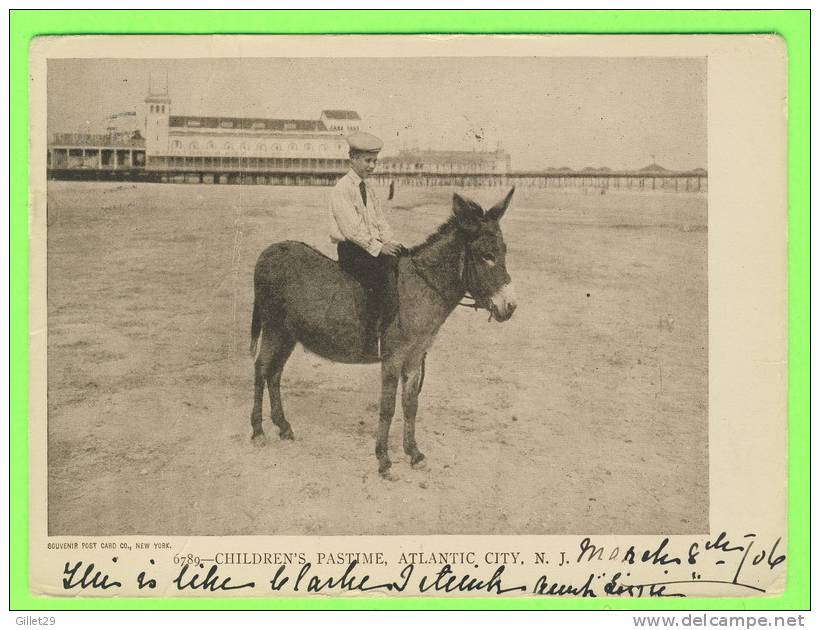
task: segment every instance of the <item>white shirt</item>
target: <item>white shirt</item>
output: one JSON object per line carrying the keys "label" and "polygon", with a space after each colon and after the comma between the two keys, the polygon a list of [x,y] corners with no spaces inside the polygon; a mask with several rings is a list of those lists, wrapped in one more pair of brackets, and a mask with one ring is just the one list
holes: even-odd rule
{"label": "white shirt", "polygon": [[374,257],[378,256],[384,243],[393,240],[392,232],[384,217],[376,194],[365,180],[367,205],[363,202],[359,186],[362,180],[356,172],[351,170],[339,180],[333,189],[330,200],[330,215],[331,219],[330,236],[332,242],[350,241],[363,248]]}

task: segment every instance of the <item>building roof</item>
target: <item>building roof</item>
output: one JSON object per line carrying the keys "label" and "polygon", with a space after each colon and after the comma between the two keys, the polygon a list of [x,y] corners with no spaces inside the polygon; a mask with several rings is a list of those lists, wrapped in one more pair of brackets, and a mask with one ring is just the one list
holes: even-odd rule
{"label": "building roof", "polygon": [[668,169],[658,164],[653,162],[653,163],[638,170],[638,172],[670,172]]}
{"label": "building roof", "polygon": [[169,116],[169,127],[176,128],[188,128],[192,129],[199,128],[224,129],[257,130],[282,131],[328,131],[324,123],[318,120],[245,118],[217,117],[177,116]]}
{"label": "building roof", "polygon": [[346,120],[360,120],[360,117],[356,111],[348,110],[323,110],[322,115],[329,119]]}
{"label": "building roof", "polygon": [[93,147],[97,148],[114,147],[128,147],[141,148],[145,146],[145,141],[140,132],[136,131],[130,134],[114,134],[110,133],[104,134],[76,133],[54,133],[48,146],[81,147]]}

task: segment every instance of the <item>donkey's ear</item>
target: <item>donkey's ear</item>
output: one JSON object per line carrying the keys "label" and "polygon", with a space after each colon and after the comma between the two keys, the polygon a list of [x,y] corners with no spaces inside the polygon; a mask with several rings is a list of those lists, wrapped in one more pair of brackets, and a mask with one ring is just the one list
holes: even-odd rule
{"label": "donkey's ear", "polygon": [[453,212],[457,219],[460,228],[466,231],[471,232],[477,230],[484,213],[483,209],[475,202],[471,199],[460,196],[457,192],[453,194]]}
{"label": "donkey's ear", "polygon": [[506,211],[511,201],[515,189],[514,185],[504,198],[492,207],[487,213],[487,217],[496,221],[501,219]]}

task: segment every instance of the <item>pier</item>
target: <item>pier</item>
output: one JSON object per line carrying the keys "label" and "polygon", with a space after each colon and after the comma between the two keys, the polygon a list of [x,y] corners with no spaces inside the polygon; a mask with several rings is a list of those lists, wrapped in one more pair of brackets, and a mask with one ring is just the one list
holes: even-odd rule
{"label": "pier", "polygon": [[[133,137],[87,134],[55,134],[48,148],[48,175],[49,179],[100,181],[126,181],[172,183],[309,186],[332,186],[349,168],[347,159],[332,157],[273,157],[237,154],[159,155],[147,154],[145,140],[138,133]],[[595,191],[604,194],[611,191],[657,191],[677,193],[704,192],[708,190],[708,173],[703,169],[688,171],[671,171],[654,164],[637,171],[551,169],[544,171],[479,170],[479,163],[421,164],[409,166],[387,156],[372,176],[375,185],[388,186],[392,181],[396,186],[413,188],[442,186],[468,188],[517,186],[526,189],[546,189]]]}
{"label": "pier", "polygon": [[377,171],[372,177],[378,185],[388,185],[392,181],[398,186],[419,187],[442,186],[454,186],[462,188],[485,187],[503,187],[513,185],[521,188],[538,189],[577,189],[607,191],[629,191],[704,192],[708,190],[708,176],[705,171],[689,172],[613,172],[593,174],[582,172],[522,172],[471,174],[445,173],[381,173]]}
{"label": "pier", "polygon": [[[296,159],[217,157],[177,157],[160,166],[145,166],[135,161],[140,159],[138,151],[130,155],[123,149],[101,148],[76,149],[62,149],[57,160],[50,159],[48,174],[50,179],[103,181],[136,181],[160,183],[172,183],[313,186],[332,186],[346,171],[348,167],[306,164]],[[709,176],[704,172],[636,173],[630,172],[595,174],[576,172],[554,173],[515,172],[505,173],[394,173],[378,171],[371,176],[375,186],[387,186],[392,182],[399,187],[449,187],[470,188],[515,186],[527,189],[592,190],[602,192],[707,192]]]}

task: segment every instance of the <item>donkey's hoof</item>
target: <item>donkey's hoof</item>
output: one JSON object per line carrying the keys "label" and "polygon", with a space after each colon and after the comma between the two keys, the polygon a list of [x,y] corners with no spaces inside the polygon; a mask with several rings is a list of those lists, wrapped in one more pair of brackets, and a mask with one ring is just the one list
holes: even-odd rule
{"label": "donkey's hoof", "polygon": [[389,468],[383,472],[380,471],[380,476],[382,480],[394,482],[399,479]]}
{"label": "donkey's hoof", "polygon": [[279,435],[280,439],[285,440],[295,440],[294,435],[292,429],[288,426],[287,428],[280,431]]}
{"label": "donkey's hoof", "polygon": [[424,455],[420,452],[416,452],[411,458],[411,465],[414,469],[419,470],[423,470],[427,469],[427,463]]}
{"label": "donkey's hoof", "polygon": [[380,460],[379,465],[378,471],[381,476],[385,477],[391,473],[389,473],[392,463],[390,460]]}
{"label": "donkey's hoof", "polygon": [[267,445],[268,441],[266,435],[261,431],[252,435],[251,440],[252,444],[257,447],[262,447]]}

